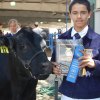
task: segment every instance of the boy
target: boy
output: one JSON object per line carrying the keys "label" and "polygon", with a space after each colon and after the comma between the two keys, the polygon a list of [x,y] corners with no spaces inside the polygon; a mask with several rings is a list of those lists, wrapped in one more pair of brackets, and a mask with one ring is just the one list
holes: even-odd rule
{"label": "boy", "polygon": [[[85,68],[86,70],[86,75],[82,77],[78,76],[77,79],[76,83],[72,83],[67,81],[65,75],[64,77],[61,85],[59,91],[62,93],[61,100],[95,100],[100,100],[100,35],[99,35],[92,30],[88,25],[88,19],[90,18],[91,14],[90,4],[88,0],[73,0],[70,5],[69,7],[70,17],[72,20],[74,24],[74,26],[66,32],[59,37],[59,39],[77,39],[75,35],[78,33],[78,40],[79,38],[83,39],[83,44],[85,49],[92,49],[93,51],[93,57],[90,56],[86,54],[79,58],[81,61],[78,67],[81,68]],[[55,51],[54,51],[52,55],[51,61],[56,65],[53,68],[53,73],[57,75],[60,75],[61,73],[59,66],[56,62]],[[90,74],[87,74],[88,73]]]}

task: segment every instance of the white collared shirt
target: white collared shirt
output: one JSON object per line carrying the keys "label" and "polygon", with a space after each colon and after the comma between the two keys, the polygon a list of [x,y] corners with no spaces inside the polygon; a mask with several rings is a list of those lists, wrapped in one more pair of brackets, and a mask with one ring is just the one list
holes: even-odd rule
{"label": "white collared shirt", "polygon": [[87,34],[88,30],[88,24],[81,32],[77,32],[74,28],[73,26],[71,33],[71,38],[72,36],[74,40],[75,38],[75,36],[73,36],[77,33],[79,33],[80,37],[82,38]]}

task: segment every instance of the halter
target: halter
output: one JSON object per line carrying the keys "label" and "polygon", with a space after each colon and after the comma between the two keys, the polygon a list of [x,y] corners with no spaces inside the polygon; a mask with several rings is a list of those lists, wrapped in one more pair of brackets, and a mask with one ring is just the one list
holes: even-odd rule
{"label": "halter", "polygon": [[32,55],[32,56],[29,60],[25,61],[19,57],[13,48],[13,42],[15,42],[15,41],[14,37],[13,39],[11,38],[7,38],[7,39],[9,42],[9,48],[11,52],[14,56],[15,57],[21,62],[25,69],[27,69],[32,78],[36,79],[36,76],[34,75],[32,75],[31,69],[29,68],[31,68],[30,64],[35,57],[42,53],[44,53],[44,49],[37,52],[36,54]]}
{"label": "halter", "polygon": [[17,57],[21,62],[25,68],[25,69],[29,69],[30,68],[30,64],[34,58],[40,54],[41,53],[43,53],[43,51],[41,50],[38,52],[29,59],[30,60],[25,61],[23,60],[16,54]]}
{"label": "halter", "polygon": [[31,68],[30,64],[35,57],[44,52],[41,50],[31,57],[29,60],[25,61],[20,58],[13,49],[10,49],[12,54],[14,54],[15,57],[21,62],[24,67],[24,68],[28,70],[30,75],[31,75],[32,78],[36,79],[36,76],[32,74],[31,69],[29,68]]}
{"label": "halter", "polygon": [[13,55],[21,62],[25,69],[27,69],[32,78],[36,79],[36,78],[35,74],[33,77],[30,67],[31,67],[30,64],[35,57],[44,52],[43,51],[43,50],[38,51],[35,55],[32,56],[29,60],[25,61],[20,58],[16,53],[12,47],[13,47],[13,44],[11,40],[9,39],[8,38],[9,42],[9,45],[10,43],[9,48],[10,50]]}

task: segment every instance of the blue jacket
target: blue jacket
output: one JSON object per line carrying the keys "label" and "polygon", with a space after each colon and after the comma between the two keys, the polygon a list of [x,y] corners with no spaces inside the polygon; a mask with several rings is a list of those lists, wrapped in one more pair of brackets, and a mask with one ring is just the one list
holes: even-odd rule
{"label": "blue jacket", "polygon": [[[9,64],[9,52],[8,47],[7,47],[3,45],[1,46],[0,44],[0,91],[1,95],[0,96],[0,100],[11,100],[12,99],[12,95],[11,84],[10,72],[9,67],[10,69]],[[11,37],[11,35],[6,35],[9,37]]]}
{"label": "blue jacket", "polygon": [[[9,70],[8,66],[8,62],[9,56],[8,57],[9,53],[8,48],[5,46],[0,46],[0,86],[1,88],[3,84],[4,85],[6,80],[10,79],[8,77],[8,70]],[[2,85],[1,86],[1,84],[2,84]]]}
{"label": "blue jacket", "polygon": [[[76,83],[73,83],[66,81],[66,76],[64,76],[62,83],[59,89],[60,92],[65,95],[72,98],[83,99],[91,99],[100,97],[100,35],[96,33],[89,27],[89,29],[86,35],[83,39],[83,43],[84,47],[90,49],[88,48],[93,49],[93,58],[95,62],[96,66],[96,68],[89,68],[85,69],[88,70],[91,74],[91,76],[78,77]],[[59,39],[72,39],[71,34],[71,32],[72,28],[70,29],[59,37]],[[56,61],[56,56],[55,49],[52,55],[51,61]]]}
{"label": "blue jacket", "polygon": [[9,72],[10,71],[9,68],[9,52],[7,47],[5,46],[0,46],[0,100],[11,100],[12,96],[11,87],[10,79],[11,81]]}

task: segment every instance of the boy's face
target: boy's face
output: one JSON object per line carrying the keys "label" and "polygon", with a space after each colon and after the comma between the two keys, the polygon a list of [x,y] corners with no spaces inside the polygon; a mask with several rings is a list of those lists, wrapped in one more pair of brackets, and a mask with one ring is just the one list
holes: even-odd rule
{"label": "boy's face", "polygon": [[86,6],[81,4],[77,4],[79,3],[75,4],[72,6],[71,14],[70,12],[70,17],[72,20],[74,24],[74,28],[77,29],[79,28],[83,29],[87,24],[88,20],[90,17],[91,13],[89,12],[88,11]]}

